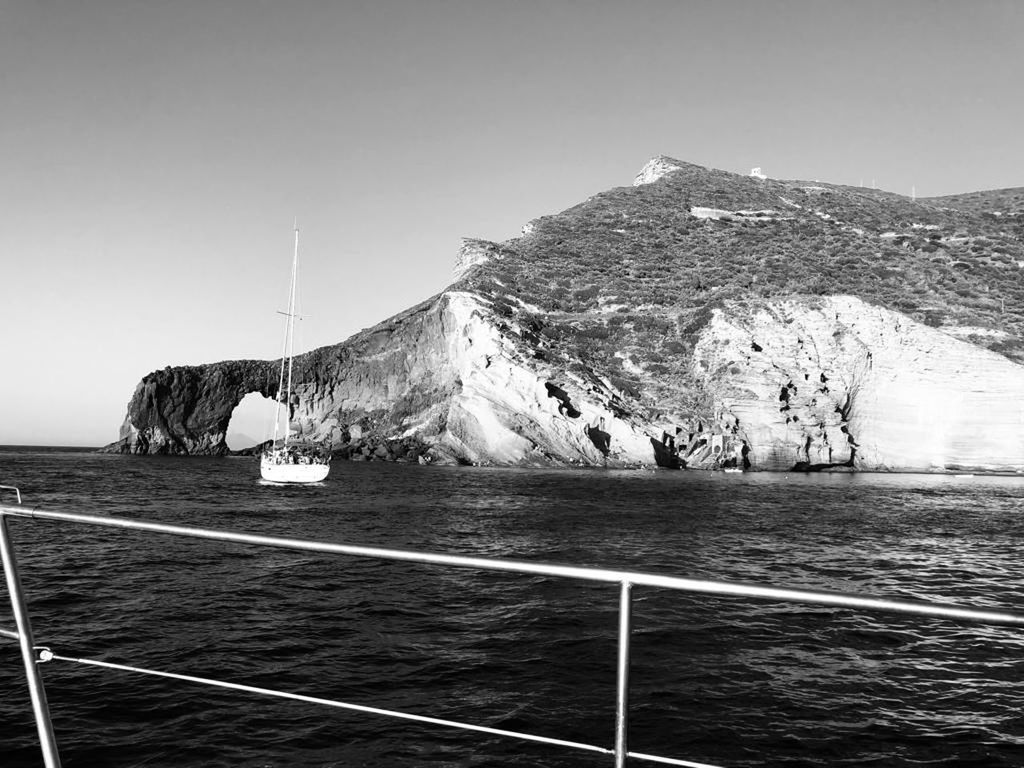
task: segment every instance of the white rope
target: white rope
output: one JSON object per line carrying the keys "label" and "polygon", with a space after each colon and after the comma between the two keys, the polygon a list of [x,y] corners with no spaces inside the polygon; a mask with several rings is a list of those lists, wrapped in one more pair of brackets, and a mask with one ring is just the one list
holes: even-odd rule
{"label": "white rope", "polygon": [[670,765],[681,766],[688,768],[721,768],[718,766],[708,764],[644,754],[642,753],[628,752],[627,756],[631,758]]}
{"label": "white rope", "polygon": [[495,735],[513,737],[531,741],[612,755],[614,751],[592,745],[453,721],[412,714],[321,698],[199,677],[159,671],[88,659],[60,656],[47,650],[39,656],[41,661],[48,661],[52,659],[150,675],[294,700],[426,723],[463,729]]}

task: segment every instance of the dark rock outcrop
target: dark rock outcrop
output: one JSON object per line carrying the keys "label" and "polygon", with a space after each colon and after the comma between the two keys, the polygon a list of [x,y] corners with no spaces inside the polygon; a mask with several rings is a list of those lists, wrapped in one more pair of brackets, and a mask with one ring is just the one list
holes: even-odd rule
{"label": "dark rock outcrop", "polygon": [[221,455],[228,452],[225,436],[234,409],[246,394],[256,391],[268,398],[276,398],[278,385],[277,363],[261,361],[227,361],[204,366],[168,367],[147,375],[137,386],[128,407],[129,416],[121,428],[119,440],[105,449],[109,451],[145,454]]}

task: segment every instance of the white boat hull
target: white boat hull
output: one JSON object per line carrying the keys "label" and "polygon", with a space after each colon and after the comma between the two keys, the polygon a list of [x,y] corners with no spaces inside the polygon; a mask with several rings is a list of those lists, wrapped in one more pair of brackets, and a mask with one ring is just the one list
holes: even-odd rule
{"label": "white boat hull", "polygon": [[260,464],[261,477],[268,482],[286,484],[301,484],[322,482],[328,475],[331,465],[324,463],[278,463],[263,457]]}

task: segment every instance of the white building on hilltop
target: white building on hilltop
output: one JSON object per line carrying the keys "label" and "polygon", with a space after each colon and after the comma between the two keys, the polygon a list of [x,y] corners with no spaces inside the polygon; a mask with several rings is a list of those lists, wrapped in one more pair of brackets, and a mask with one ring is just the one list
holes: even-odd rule
{"label": "white building on hilltop", "polygon": [[756,167],[751,169],[750,176],[756,178],[764,180],[768,178],[766,174],[763,173],[761,167]]}

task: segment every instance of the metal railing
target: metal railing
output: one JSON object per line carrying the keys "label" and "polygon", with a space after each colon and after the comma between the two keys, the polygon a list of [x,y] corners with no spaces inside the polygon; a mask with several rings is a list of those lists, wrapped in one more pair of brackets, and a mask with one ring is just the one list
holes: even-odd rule
{"label": "metal railing", "polygon": [[[730,596],[908,614],[984,624],[1024,627],[1024,614],[918,601],[884,599],[850,594],[704,580],[645,573],[359,546],[176,525],[96,515],[45,511],[21,506],[0,506],[0,551],[17,631],[0,629],[0,636],[17,639],[20,647],[45,764],[48,768],[61,766],[38,663],[55,659],[129,671],[428,723],[600,753],[613,757],[615,768],[622,768],[628,759],[695,768],[715,768],[702,763],[629,751],[627,737],[631,623],[633,586],[647,586],[709,595]],[[62,656],[35,644],[8,527],[11,517],[80,524],[319,553],[412,562],[433,565],[546,576],[618,584],[619,604],[614,746],[610,748],[477,725],[192,676]]]}

